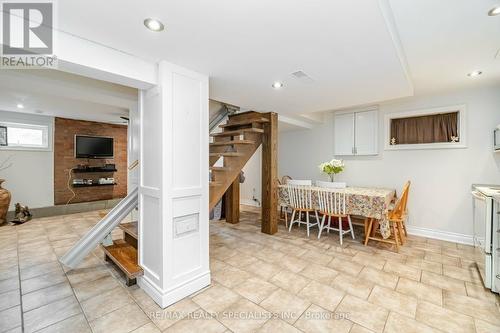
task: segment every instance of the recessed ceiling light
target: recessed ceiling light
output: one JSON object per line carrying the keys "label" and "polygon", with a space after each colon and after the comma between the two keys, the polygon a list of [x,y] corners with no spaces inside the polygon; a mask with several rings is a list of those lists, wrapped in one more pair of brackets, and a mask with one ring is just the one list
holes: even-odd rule
{"label": "recessed ceiling light", "polygon": [[164,24],[158,20],[156,19],[150,18],[148,18],[144,20],[144,24],[146,27],[152,31],[157,32],[164,30]]}
{"label": "recessed ceiling light", "polygon": [[20,103],[18,103],[17,106],[17,108],[22,109],[24,109],[24,105]]}
{"label": "recessed ceiling light", "polygon": [[500,15],[500,5],[493,7],[488,13],[489,16],[495,16]]}
{"label": "recessed ceiling light", "polygon": [[283,87],[283,83],[281,82],[274,82],[272,86],[273,88],[278,89]]}
{"label": "recessed ceiling light", "polygon": [[470,77],[471,77],[471,78],[479,76],[482,74],[482,71],[477,70],[472,72],[471,72],[466,75]]}

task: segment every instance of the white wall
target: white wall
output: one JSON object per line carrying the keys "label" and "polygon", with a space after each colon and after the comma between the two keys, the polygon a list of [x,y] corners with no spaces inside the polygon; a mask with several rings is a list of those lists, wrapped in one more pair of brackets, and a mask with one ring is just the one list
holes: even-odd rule
{"label": "white wall", "polygon": [[[14,210],[14,205],[18,202],[31,208],[45,207],[54,205],[54,173],[53,168],[54,164],[53,149],[52,145],[50,151],[10,150],[0,149],[0,163],[11,156],[12,167],[0,172],[0,178],[7,180],[3,186],[11,192],[12,197],[10,210]],[[0,122],[4,121],[33,123],[50,125],[53,130],[54,117],[50,117],[10,112],[0,111]],[[52,143],[52,138],[48,141]]]}
{"label": "white wall", "polygon": [[[430,229],[442,232],[440,236],[467,242],[472,234],[472,207],[470,193],[471,184],[476,183],[500,184],[500,153],[493,153],[492,135],[494,127],[500,123],[500,86],[458,91],[444,94],[409,98],[380,105],[379,124],[379,155],[371,157],[355,157],[345,158],[347,170],[336,178],[354,186],[374,186],[395,188],[399,191],[407,179],[412,181],[409,203],[410,215],[409,225],[416,232],[426,232]],[[384,114],[445,106],[465,104],[467,108],[467,148],[463,149],[388,151],[383,151]],[[280,133],[279,142],[279,168],[280,176],[289,175],[295,178],[314,179],[327,179],[319,171],[317,165],[333,157],[333,114],[329,114],[324,124],[310,130],[293,131]]]}
{"label": "white wall", "polygon": [[[260,146],[244,167],[243,170],[245,177],[245,182],[240,185],[240,203],[246,205],[259,206],[260,208],[261,202],[262,176],[261,160],[262,162],[262,146]],[[255,197],[258,201],[258,202],[252,199]]]}

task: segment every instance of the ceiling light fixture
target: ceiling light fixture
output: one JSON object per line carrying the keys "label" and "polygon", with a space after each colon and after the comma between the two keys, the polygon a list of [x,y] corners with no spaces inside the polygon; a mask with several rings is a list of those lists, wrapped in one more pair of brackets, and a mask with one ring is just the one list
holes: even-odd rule
{"label": "ceiling light fixture", "polygon": [[489,16],[495,16],[500,15],[500,5],[496,5],[498,6],[493,7],[488,13]]}
{"label": "ceiling light fixture", "polygon": [[472,72],[471,72],[466,75],[470,77],[472,78],[480,76],[482,73],[482,71],[477,70]]}
{"label": "ceiling light fixture", "polygon": [[144,20],[144,25],[150,30],[156,32],[163,31],[164,29],[164,24],[158,20],[156,19],[150,18],[148,18]]}
{"label": "ceiling light fixture", "polygon": [[18,103],[17,106],[18,109],[24,109],[24,105],[20,103]]}
{"label": "ceiling light fixture", "polygon": [[281,82],[274,82],[272,86],[273,88],[278,89],[282,88],[283,87],[283,83]]}

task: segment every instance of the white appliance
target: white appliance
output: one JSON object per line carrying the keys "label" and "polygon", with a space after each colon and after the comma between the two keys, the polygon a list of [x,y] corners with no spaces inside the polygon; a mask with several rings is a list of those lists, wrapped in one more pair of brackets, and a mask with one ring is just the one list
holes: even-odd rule
{"label": "white appliance", "polygon": [[500,196],[496,196],[493,207],[493,226],[492,261],[492,286],[491,290],[497,293],[500,293]]}
{"label": "white appliance", "polygon": [[475,255],[475,260],[484,283],[485,287],[499,293],[497,286],[500,287],[499,283],[495,281],[496,275],[500,275],[498,262],[500,253],[497,230],[499,229],[498,222],[498,204],[495,203],[493,197],[500,194],[500,187],[480,186],[474,186],[472,191],[473,203],[473,220]]}

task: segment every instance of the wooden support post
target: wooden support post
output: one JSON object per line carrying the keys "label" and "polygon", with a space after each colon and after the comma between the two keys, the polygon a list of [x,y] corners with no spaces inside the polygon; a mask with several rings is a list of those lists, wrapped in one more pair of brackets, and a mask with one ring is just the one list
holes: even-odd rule
{"label": "wooden support post", "polygon": [[262,217],[261,232],[268,234],[275,234],[278,230],[278,185],[277,181],[278,173],[277,162],[278,158],[277,154],[278,136],[278,116],[275,112],[266,114],[270,122],[263,124],[264,132],[262,136]]}
{"label": "wooden support post", "polygon": [[225,214],[226,222],[230,223],[235,224],[239,223],[240,203],[240,178],[239,175],[231,185],[230,185],[225,194]]}

